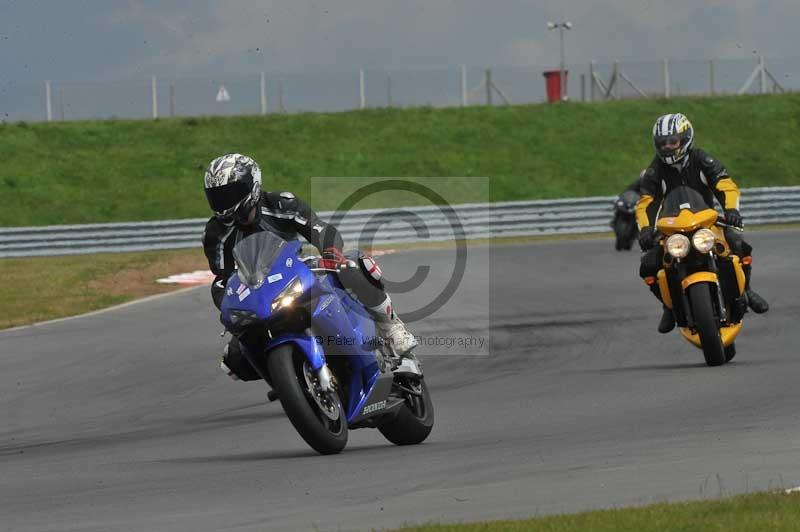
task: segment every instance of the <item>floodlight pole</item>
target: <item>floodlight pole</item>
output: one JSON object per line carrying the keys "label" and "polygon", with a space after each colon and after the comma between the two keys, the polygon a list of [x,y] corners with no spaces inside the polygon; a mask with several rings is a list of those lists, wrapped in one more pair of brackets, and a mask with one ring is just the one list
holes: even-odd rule
{"label": "floodlight pole", "polygon": [[568,21],[558,22],[559,23],[548,22],[547,27],[551,30],[556,28],[559,30],[560,40],[560,70],[559,74],[560,80],[560,100],[562,101],[566,100],[567,96],[566,92],[565,73],[566,68],[565,59],[564,30],[570,30],[572,27],[572,23]]}

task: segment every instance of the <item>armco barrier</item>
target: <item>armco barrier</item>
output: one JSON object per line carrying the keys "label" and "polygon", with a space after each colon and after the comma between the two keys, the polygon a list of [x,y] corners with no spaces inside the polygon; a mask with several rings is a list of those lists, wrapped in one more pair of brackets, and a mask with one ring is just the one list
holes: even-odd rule
{"label": "armco barrier", "polygon": [[[475,238],[607,232],[615,196],[455,205],[441,207],[433,206],[351,211],[336,222],[346,241],[363,247],[369,243],[382,244],[430,240],[435,241],[450,240],[456,237]],[[186,248],[199,246],[206,218],[184,220],[10,228],[0,228],[0,257],[20,257]],[[800,186],[753,188],[743,190],[741,208],[747,224],[764,224],[800,222]],[[324,212],[319,215],[327,221],[334,217],[334,212]]]}

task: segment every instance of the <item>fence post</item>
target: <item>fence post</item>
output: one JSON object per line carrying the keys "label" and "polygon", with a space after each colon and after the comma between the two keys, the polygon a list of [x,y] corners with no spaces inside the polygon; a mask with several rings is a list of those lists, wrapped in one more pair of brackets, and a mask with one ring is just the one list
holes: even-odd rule
{"label": "fence post", "polygon": [[670,83],[669,68],[669,64],[668,59],[665,58],[663,61],[663,69],[664,91],[664,97],[669,99],[670,95]]}
{"label": "fence post", "polygon": [[267,103],[266,80],[266,76],[264,72],[260,72],[260,106],[262,115],[267,115]]}
{"label": "fence post", "polygon": [[170,110],[170,116],[174,118],[176,111],[176,88],[174,80],[173,82],[170,82],[169,88]]}
{"label": "fence post", "polygon": [[152,108],[152,118],[157,120],[158,116],[158,112],[157,89],[157,81],[156,76],[153,76],[151,80],[151,86]]}
{"label": "fence post", "polygon": [[280,113],[285,111],[283,100],[283,82],[280,78],[277,83],[278,110]]}
{"label": "fence post", "polygon": [[595,76],[596,76],[595,69],[595,62],[591,60],[589,65],[590,71],[590,101],[594,103],[595,97],[595,89],[596,85]]}
{"label": "fence post", "polygon": [[763,55],[759,57],[760,81],[760,93],[764,95],[767,91],[766,84],[766,73],[764,56]]}
{"label": "fence post", "polygon": [[491,106],[492,104],[492,84],[491,69],[487,68],[485,72],[486,101],[486,105]]}
{"label": "fence post", "polygon": [[620,81],[621,67],[619,60],[614,60],[614,73],[615,77],[614,94],[614,99],[619,100],[621,99],[621,85]]}
{"label": "fence post", "polygon": [[63,96],[63,88],[59,88],[59,110],[60,120],[63,121],[65,120],[64,97]]}
{"label": "fence post", "polygon": [[710,91],[710,95],[714,96],[715,92],[715,66],[713,58],[709,60],[709,69]]}
{"label": "fence post", "polygon": [[52,121],[52,115],[51,92],[51,83],[49,80],[45,82],[45,99],[46,115],[46,119],[48,122]]}
{"label": "fence post", "polygon": [[467,80],[466,70],[466,66],[462,64],[460,67],[460,86],[461,102],[461,106],[464,107],[468,105]]}
{"label": "fence post", "polygon": [[364,72],[363,68],[359,70],[359,106],[361,110],[365,109],[366,102],[365,97],[365,85]]}
{"label": "fence post", "polygon": [[585,103],[586,96],[585,86],[586,76],[582,72],[581,77],[581,101]]}

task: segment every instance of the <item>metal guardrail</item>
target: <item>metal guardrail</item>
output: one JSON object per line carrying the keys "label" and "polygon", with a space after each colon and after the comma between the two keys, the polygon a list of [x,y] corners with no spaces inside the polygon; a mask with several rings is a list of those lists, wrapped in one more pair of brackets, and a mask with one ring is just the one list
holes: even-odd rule
{"label": "metal guardrail", "polygon": [[[346,241],[359,246],[421,241],[446,241],[458,237],[477,238],[608,232],[615,196],[470,204],[352,211],[335,220]],[[199,246],[206,218],[184,220],[10,228],[0,228],[0,257],[41,256],[186,248]],[[747,224],[766,224],[800,222],[800,186],[751,188],[742,190],[741,208]],[[334,212],[323,212],[319,215],[326,220],[334,219]]]}

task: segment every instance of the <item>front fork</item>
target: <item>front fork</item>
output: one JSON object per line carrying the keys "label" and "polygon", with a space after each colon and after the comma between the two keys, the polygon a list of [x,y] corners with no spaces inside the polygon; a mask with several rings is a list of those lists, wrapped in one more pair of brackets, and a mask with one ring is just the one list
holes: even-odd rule
{"label": "front fork", "polygon": [[275,338],[270,337],[264,345],[253,350],[253,347],[248,348],[242,343],[242,352],[264,380],[271,384],[263,356],[256,356],[255,352],[267,353],[276,347],[288,343],[293,344],[296,349],[302,353],[309,367],[319,379],[320,388],[325,392],[335,392],[334,377],[326,362],[322,347],[313,335],[291,333],[281,335]]}
{"label": "front fork", "polygon": [[[686,326],[692,329],[696,327],[687,295],[689,286],[698,282],[706,282],[713,283],[715,287],[717,315],[721,325],[727,324],[727,313],[722,290],[719,283],[718,270],[713,254],[709,253],[707,257],[707,271],[701,271],[692,273],[688,273],[688,265],[680,259],[675,258],[672,266],[676,274],[676,279],[681,287],[679,296],[681,309],[686,319]],[[666,273],[663,269],[658,276],[659,287],[664,303],[674,311],[674,304]]]}

